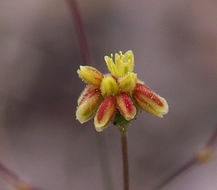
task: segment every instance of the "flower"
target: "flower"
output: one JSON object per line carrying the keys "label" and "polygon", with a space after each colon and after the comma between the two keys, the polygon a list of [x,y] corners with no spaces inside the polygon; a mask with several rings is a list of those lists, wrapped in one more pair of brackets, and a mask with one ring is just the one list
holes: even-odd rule
{"label": "flower", "polygon": [[83,92],[81,94],[78,100],[78,104],[76,114],[76,119],[83,123],[89,120],[95,115],[94,122],[95,127],[98,132],[102,131],[112,120],[119,125],[127,125],[130,121],[134,119],[140,109],[157,116],[161,117],[168,112],[168,105],[166,100],[160,96],[155,93],[149,88],[141,81],[137,79],[137,74],[133,72],[134,66],[134,57],[133,52],[129,50],[125,53],[120,52],[115,54],[114,61],[113,58],[113,54],[111,54],[111,57],[105,55],[105,61],[110,72],[111,73],[105,75],[101,74],[98,70],[90,66],[80,66],[77,72],[79,76],[87,85]]}

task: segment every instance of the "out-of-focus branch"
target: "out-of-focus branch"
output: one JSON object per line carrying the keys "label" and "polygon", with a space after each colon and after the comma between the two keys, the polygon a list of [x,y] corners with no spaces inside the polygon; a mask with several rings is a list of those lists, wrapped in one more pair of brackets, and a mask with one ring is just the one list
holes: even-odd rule
{"label": "out-of-focus branch", "polygon": [[217,125],[216,128],[211,137],[208,141],[207,146],[211,146],[215,144],[213,143],[216,143],[217,139]]}
{"label": "out-of-focus branch", "polygon": [[179,168],[178,170],[173,173],[166,179],[160,184],[156,187],[153,189],[151,190],[159,190],[168,184],[181,174],[193,166],[197,163],[197,160],[194,158],[192,158],[192,159]]}
{"label": "out-of-focus branch", "polygon": [[80,48],[81,54],[82,52],[82,57],[85,65],[91,65],[90,53],[89,52],[87,40],[85,33],[85,31],[82,20],[80,12],[76,0],[67,0],[69,6],[71,11],[71,13],[73,17],[75,27],[78,38]]}
{"label": "out-of-focus branch", "polygon": [[6,166],[1,163],[0,164],[0,177],[17,190],[39,190],[39,189],[34,187],[25,181],[11,170],[6,167]]}
{"label": "out-of-focus branch", "polygon": [[186,171],[191,168],[197,164],[205,163],[211,160],[213,156],[214,148],[213,146],[217,140],[217,126],[216,128],[212,135],[208,141],[208,142],[205,146],[205,147],[196,152],[195,156],[190,160],[187,162],[173,173],[160,184],[151,190],[160,190]]}
{"label": "out-of-focus branch", "polygon": [[[73,18],[76,31],[80,48],[80,49],[85,66],[86,65],[92,65],[89,49],[84,27],[81,16],[80,10],[76,0],[66,0],[68,4]],[[114,190],[113,185],[110,170],[109,165],[109,161],[107,156],[108,154],[106,151],[105,140],[103,136],[97,135],[96,134],[96,138],[99,151],[99,156],[101,167],[104,184],[106,190]]]}

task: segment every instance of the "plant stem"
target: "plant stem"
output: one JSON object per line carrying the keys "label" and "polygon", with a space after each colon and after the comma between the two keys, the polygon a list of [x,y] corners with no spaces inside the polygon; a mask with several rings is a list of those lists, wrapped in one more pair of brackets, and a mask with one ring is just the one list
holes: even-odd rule
{"label": "plant stem", "polygon": [[122,154],[123,170],[123,181],[124,187],[123,189],[125,190],[129,190],[129,175],[128,160],[127,144],[127,131],[125,127],[123,127],[121,131],[120,129],[121,134],[121,138],[122,150]]}
{"label": "plant stem", "polygon": [[87,40],[85,33],[85,31],[82,20],[79,8],[77,3],[76,0],[67,0],[69,6],[71,11],[72,16],[73,16],[75,28],[78,38],[80,49],[85,66],[86,65],[91,65],[91,62],[89,50]]}
{"label": "plant stem", "polygon": [[[197,164],[200,164],[199,160],[195,156],[192,158],[177,170],[173,173],[159,185],[155,188],[152,190],[159,190],[166,186],[167,185],[175,179],[186,171],[191,168]],[[205,147],[206,148],[213,147],[213,146],[215,143],[217,139],[217,126],[216,128],[211,136],[208,141]]]}
{"label": "plant stem", "polygon": [[217,138],[217,125],[212,135],[208,141],[207,146],[211,146],[216,142]]}
{"label": "plant stem", "polygon": [[104,136],[104,134],[101,134],[95,133],[96,137],[98,150],[99,156],[99,162],[101,167],[102,177],[105,189],[106,190],[114,190],[113,182],[112,181],[111,170],[109,161],[109,157],[107,149],[106,142]]}
{"label": "plant stem", "polygon": [[153,189],[158,190],[160,190],[161,189],[175,179],[184,172],[189,169],[197,163],[197,160],[194,158],[193,158],[190,160],[182,166],[176,171],[173,173],[159,185],[155,188]]}
{"label": "plant stem", "polygon": [[[66,0],[69,6],[72,15],[73,21],[74,19],[74,24],[76,32],[78,38],[78,42],[80,47],[81,55],[83,59],[83,64],[86,65],[92,65],[90,53],[88,46],[88,43],[85,31],[85,28],[83,24],[81,12],[79,8],[78,4],[76,0]],[[99,150],[99,158],[101,163],[101,167],[103,178],[105,185],[105,189],[108,190],[113,190],[113,185],[110,170],[109,166],[109,162],[106,150],[105,140],[104,137],[101,137],[97,136],[96,139],[97,139],[97,143]]]}
{"label": "plant stem", "polygon": [[34,190],[39,190],[37,187],[37,189],[29,184],[29,183],[26,182],[22,179],[16,174],[11,170],[6,167],[5,165],[0,162],[0,174],[1,178],[5,180],[6,182],[14,187],[15,187],[15,189],[23,187],[23,188],[26,187],[24,188],[31,190],[29,189]]}

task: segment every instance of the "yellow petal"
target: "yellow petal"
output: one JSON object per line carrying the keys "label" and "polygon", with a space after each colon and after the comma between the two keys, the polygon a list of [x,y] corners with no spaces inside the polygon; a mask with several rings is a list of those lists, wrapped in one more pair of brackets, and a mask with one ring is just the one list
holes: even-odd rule
{"label": "yellow petal", "polygon": [[132,72],[125,74],[123,77],[119,78],[118,82],[119,86],[121,92],[131,92],[135,87],[137,79],[137,74],[136,74]]}
{"label": "yellow petal", "polygon": [[89,66],[80,66],[80,69],[77,70],[77,72],[80,78],[85,82],[89,84],[93,85],[97,87],[99,87],[103,78],[103,76],[98,70],[93,67]]}
{"label": "yellow petal", "polygon": [[137,83],[135,88],[133,91],[133,98],[138,106],[145,111],[155,115],[161,117],[167,113],[168,113],[168,105],[166,100],[152,91],[146,86],[140,83]]}
{"label": "yellow petal", "polygon": [[134,118],[136,114],[136,109],[132,102],[130,97],[129,97],[127,93],[123,92],[119,94],[116,99],[117,103],[117,106],[121,114],[126,120],[130,120]]}
{"label": "yellow petal", "polygon": [[128,65],[128,72],[132,72],[134,68],[134,55],[132,51],[133,50],[128,50],[124,55],[123,59],[123,63],[127,63]]}
{"label": "yellow petal", "polygon": [[95,125],[96,131],[101,132],[107,125],[111,120],[115,113],[116,109],[116,101],[114,96],[110,96],[106,98],[101,104],[94,119],[94,123]]}
{"label": "yellow petal", "polygon": [[115,64],[117,68],[119,76],[118,77],[122,76],[127,73],[130,72],[132,72],[134,67],[134,56],[132,51],[130,50],[128,51],[124,54],[123,55],[121,51],[120,50],[120,54],[115,53]]}
{"label": "yellow petal", "polygon": [[118,75],[117,68],[113,61],[113,59],[107,56],[104,57],[104,58],[107,65],[108,69],[112,75],[117,76]]}
{"label": "yellow petal", "polygon": [[106,76],[105,76],[102,81],[101,84],[100,88],[101,90],[102,95],[105,97],[112,95],[116,95],[119,91],[118,89],[118,85],[115,79],[116,78],[114,78],[110,75]]}
{"label": "yellow petal", "polygon": [[87,121],[92,118],[93,115],[95,114],[98,107],[102,99],[102,98],[101,94],[100,89],[96,88],[91,91],[89,91],[86,93],[80,98],[76,113],[76,119],[80,121],[80,123],[83,123]]}
{"label": "yellow petal", "polygon": [[[123,69],[123,62],[120,55],[117,53],[115,53],[115,65],[117,69],[117,77],[119,77],[123,75],[124,74]],[[122,53],[121,54],[122,56]]]}
{"label": "yellow petal", "polygon": [[110,57],[106,56],[105,55],[105,60],[108,68],[112,75],[117,76],[115,77],[120,77],[129,72],[132,72],[134,67],[134,56],[132,51],[130,50],[124,54],[120,51],[119,55],[117,52],[115,55],[115,61],[113,61],[113,56]]}

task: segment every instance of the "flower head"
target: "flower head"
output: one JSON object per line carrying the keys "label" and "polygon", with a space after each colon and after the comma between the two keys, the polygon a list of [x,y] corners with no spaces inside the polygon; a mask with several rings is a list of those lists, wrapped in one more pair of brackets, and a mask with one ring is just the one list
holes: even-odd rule
{"label": "flower head", "polygon": [[105,61],[110,72],[110,73],[105,75],[101,74],[98,70],[92,67],[88,66],[80,66],[80,69],[77,71],[79,76],[84,82],[88,84],[80,96],[78,100],[78,104],[76,113],[76,117],[82,124],[90,119],[95,115],[94,122],[95,127],[98,132],[102,131],[109,123],[112,120],[119,125],[127,125],[130,121],[134,119],[139,109],[141,109],[147,112],[155,115],[161,117],[168,112],[168,105],[165,99],[161,97],[155,93],[142,82],[137,79],[137,74],[133,72],[134,66],[134,56],[132,51],[128,51],[125,53],[116,53],[113,61],[113,54],[111,54],[111,57],[105,55]]}

